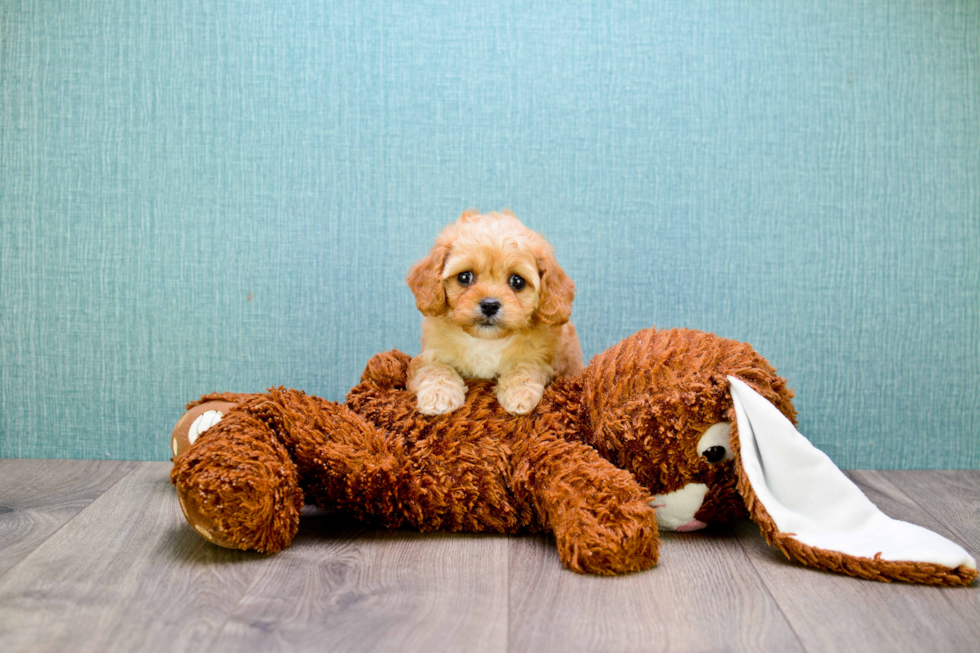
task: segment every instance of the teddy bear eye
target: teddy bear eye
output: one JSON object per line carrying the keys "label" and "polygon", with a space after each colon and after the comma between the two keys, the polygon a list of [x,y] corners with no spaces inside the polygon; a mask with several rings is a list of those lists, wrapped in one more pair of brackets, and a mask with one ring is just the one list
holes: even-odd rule
{"label": "teddy bear eye", "polygon": [[468,271],[464,271],[457,275],[457,281],[462,285],[470,285],[473,280],[473,276],[472,272]]}
{"label": "teddy bear eye", "polygon": [[515,274],[510,277],[509,284],[513,289],[518,291],[524,288],[526,284],[525,279],[519,275]]}
{"label": "teddy bear eye", "polygon": [[722,446],[711,446],[705,450],[702,454],[707,461],[712,464],[720,462],[726,456],[726,449]]}
{"label": "teddy bear eye", "polygon": [[730,439],[730,424],[726,422],[718,422],[707,428],[700,438],[697,445],[697,454],[705,459],[711,465],[732,460],[734,456],[731,450]]}

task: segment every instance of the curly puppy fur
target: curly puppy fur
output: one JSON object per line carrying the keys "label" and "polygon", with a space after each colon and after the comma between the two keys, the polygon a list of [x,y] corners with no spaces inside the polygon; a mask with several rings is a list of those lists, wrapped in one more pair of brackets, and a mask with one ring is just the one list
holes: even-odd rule
{"label": "curly puppy fur", "polygon": [[557,263],[551,246],[538,234],[527,228],[510,212],[481,214],[471,210],[441,232],[429,254],[411,268],[406,280],[423,315],[422,353],[411,362],[408,388],[416,393],[419,412],[430,416],[451,412],[463,404],[467,387],[463,380],[473,378],[496,379],[496,398],[509,414],[527,414],[539,401],[547,384],[557,375],[578,373],[584,366],[576,331],[569,321],[575,286]]}

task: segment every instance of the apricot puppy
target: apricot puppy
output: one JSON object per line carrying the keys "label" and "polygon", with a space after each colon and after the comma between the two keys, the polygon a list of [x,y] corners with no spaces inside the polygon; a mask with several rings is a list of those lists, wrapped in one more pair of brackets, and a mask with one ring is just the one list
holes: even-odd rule
{"label": "apricot puppy", "polygon": [[419,411],[428,415],[446,414],[464,404],[467,378],[497,379],[495,394],[502,407],[510,414],[526,414],[538,403],[547,384],[558,374],[575,374],[585,367],[575,328],[569,321],[576,286],[557,263],[551,246],[509,212],[482,214],[469,210],[441,232],[429,254],[411,268],[406,280],[423,315],[422,353],[410,362],[408,389],[416,393]]}

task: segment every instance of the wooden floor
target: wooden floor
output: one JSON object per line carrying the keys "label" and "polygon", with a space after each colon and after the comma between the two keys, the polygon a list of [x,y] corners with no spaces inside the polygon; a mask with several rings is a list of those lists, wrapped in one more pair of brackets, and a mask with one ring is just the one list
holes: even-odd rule
{"label": "wooden floor", "polygon": [[[309,510],[293,547],[273,557],[210,546],[185,524],[168,478],[169,463],[86,461],[0,460],[0,651],[379,651],[743,651],[980,651],[980,585],[949,589],[868,582],[799,567],[766,546],[749,522],[716,532],[666,535],[658,568],[617,579],[583,576],[564,570],[548,538],[431,534],[370,530],[346,519]],[[980,472],[850,472],[850,476],[887,514],[924,525],[980,554]]]}

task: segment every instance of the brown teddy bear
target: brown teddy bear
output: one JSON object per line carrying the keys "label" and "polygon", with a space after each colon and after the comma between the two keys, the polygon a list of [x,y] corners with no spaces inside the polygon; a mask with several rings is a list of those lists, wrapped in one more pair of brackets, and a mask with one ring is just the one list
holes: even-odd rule
{"label": "brown teddy bear", "polygon": [[510,416],[495,400],[491,381],[470,380],[465,404],[451,414],[429,417],[417,413],[415,397],[405,387],[410,356],[397,351],[375,355],[343,405],[280,387],[261,394],[213,394],[189,405],[173,434],[174,466],[171,477],[187,520],[204,537],[217,545],[272,553],[289,545],[296,533],[304,501],[392,528],[503,533],[540,530],[554,535],[563,564],[578,572],[614,574],[648,569],[657,563],[660,529],[686,531],[748,515],[758,524],[767,540],[803,564],[866,578],[952,585],[967,584],[977,576],[975,562],[963,549],[930,531],[886,517],[821,453],[796,432],[791,390],[770,365],[749,346],[698,331],[645,329],[596,356],[581,374],[556,378],[531,414]]}

